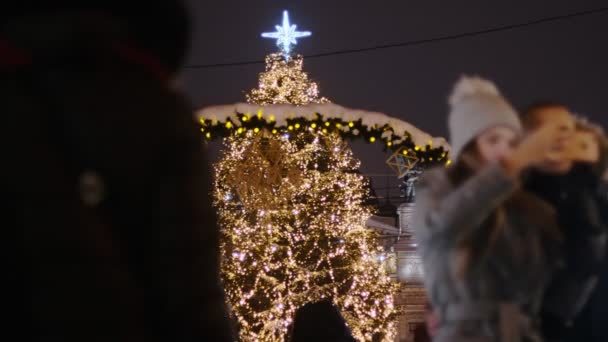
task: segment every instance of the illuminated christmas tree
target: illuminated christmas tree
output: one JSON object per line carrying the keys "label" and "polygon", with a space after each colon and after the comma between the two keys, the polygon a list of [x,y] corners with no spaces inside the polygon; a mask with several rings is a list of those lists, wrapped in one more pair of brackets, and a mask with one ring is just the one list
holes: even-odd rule
{"label": "illuminated christmas tree", "polygon": [[279,104],[285,104],[304,105],[312,102],[319,103],[327,103],[327,99],[319,97],[319,93],[317,84],[309,80],[307,74],[302,71],[303,59],[301,55],[297,55],[292,58],[286,59],[283,53],[276,53],[266,56],[266,72],[260,74],[258,88],[251,90],[247,97],[248,102],[262,105]]}
{"label": "illuminated christmas tree", "polygon": [[[267,126],[235,129],[226,140],[222,160],[216,165],[214,198],[222,229],[222,275],[229,302],[238,321],[242,341],[284,341],[297,309],[307,303],[329,298],[339,307],[355,337],[362,341],[389,341],[393,339],[397,314],[392,302],[397,287],[384,272],[378,258],[382,251],[377,242],[375,233],[363,227],[371,212],[364,204],[366,180],[358,173],[359,163],[338,133],[326,129],[333,123],[326,121],[322,124],[292,123],[283,132]],[[284,12],[283,27],[277,26],[278,32],[264,35],[276,38],[283,52],[268,56],[266,71],[260,75],[259,87],[248,94],[248,102],[255,104],[289,104],[302,105],[328,102],[319,96],[317,87],[302,70],[302,56],[291,56],[290,46],[295,43],[295,37],[307,33],[297,32]],[[239,122],[261,122],[265,114],[243,114]],[[290,114],[276,112],[263,119],[273,123],[275,115],[284,117]],[[232,121],[225,121],[226,129],[233,129]]]}

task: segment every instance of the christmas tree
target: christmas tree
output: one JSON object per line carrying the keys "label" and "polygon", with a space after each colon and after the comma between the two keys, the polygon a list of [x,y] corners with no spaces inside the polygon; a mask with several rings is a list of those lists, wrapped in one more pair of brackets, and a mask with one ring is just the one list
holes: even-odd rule
{"label": "christmas tree", "polygon": [[[245,341],[284,341],[297,309],[307,303],[329,298],[339,307],[355,337],[362,341],[389,341],[393,338],[397,312],[392,303],[397,287],[384,272],[378,257],[382,253],[374,232],[364,228],[364,223],[372,211],[364,205],[366,180],[358,173],[359,163],[339,134],[320,127],[306,126],[295,123],[285,133],[269,128],[239,129],[226,139],[223,157],[216,166],[214,200],[218,209],[222,233],[222,275],[229,302],[238,321],[241,339]],[[319,96],[317,87],[302,70],[302,57],[288,52],[293,40],[285,38],[281,44],[281,29],[276,35],[283,52],[268,56],[266,71],[260,75],[259,87],[247,94],[248,102],[256,104],[293,104],[299,105],[328,102]],[[298,34],[285,15],[283,34]],[[264,113],[260,112],[255,116],[246,115],[240,120],[245,122],[262,118]]]}
{"label": "christmas tree", "polygon": [[266,71],[259,76],[259,87],[251,90],[247,97],[248,102],[261,105],[280,104],[304,105],[312,102],[319,103],[326,103],[328,100],[319,96],[319,92],[317,84],[309,80],[307,75],[302,69],[303,63],[303,59],[301,55],[297,55],[288,59],[281,53],[275,53],[266,57]]}

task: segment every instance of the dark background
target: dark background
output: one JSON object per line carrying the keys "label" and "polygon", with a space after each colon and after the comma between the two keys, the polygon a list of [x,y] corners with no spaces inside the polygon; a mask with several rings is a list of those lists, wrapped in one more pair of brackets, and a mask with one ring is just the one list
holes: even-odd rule
{"label": "dark background", "polygon": [[[494,80],[505,95],[519,108],[539,99],[561,102],[607,127],[606,107],[608,66],[608,12],[596,14],[455,40],[351,54],[305,59],[304,68],[320,86],[321,94],[342,106],[382,112],[406,120],[435,136],[446,136],[446,99],[453,84],[462,73],[475,74]],[[356,1],[351,0],[215,1],[190,0],[195,29],[192,50],[187,64],[194,65],[263,60],[266,54],[276,51],[275,40],[260,38],[260,32],[274,31],[274,26],[281,23],[283,9],[290,11],[290,19],[299,29],[312,31],[312,37],[300,39],[295,50],[304,55],[423,39],[485,29],[608,6],[606,1],[531,0],[469,1],[420,1],[398,0]],[[258,73],[264,70],[263,64],[202,69],[185,68],[181,80],[196,108],[244,101],[244,92],[257,86]],[[387,174],[391,172],[384,162],[388,155],[381,152],[381,146],[357,142],[352,144],[356,154],[363,161],[362,172],[369,174]],[[216,159],[219,143],[209,148]]]}

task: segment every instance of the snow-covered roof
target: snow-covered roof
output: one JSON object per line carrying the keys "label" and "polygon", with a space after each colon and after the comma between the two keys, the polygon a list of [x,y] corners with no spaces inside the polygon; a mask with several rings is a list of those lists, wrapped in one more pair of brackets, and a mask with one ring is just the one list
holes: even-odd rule
{"label": "snow-covered roof", "polygon": [[[339,118],[346,122],[361,120],[361,124],[369,128],[390,126],[398,137],[409,135],[414,143],[421,146],[429,144],[435,148],[442,147],[447,151],[451,148],[443,137],[434,137],[403,120],[378,112],[347,108],[333,103],[319,104],[311,104],[299,106],[282,104],[263,106],[246,103],[237,103],[228,105],[213,106],[200,109],[196,114],[197,119],[201,119],[225,122],[229,119],[234,124],[238,126],[240,123],[238,114],[256,115],[261,114],[265,117],[272,117],[278,126],[287,125],[287,119],[302,118],[313,120],[316,114],[320,114],[325,118]],[[392,131],[387,131],[383,134],[393,135]]]}

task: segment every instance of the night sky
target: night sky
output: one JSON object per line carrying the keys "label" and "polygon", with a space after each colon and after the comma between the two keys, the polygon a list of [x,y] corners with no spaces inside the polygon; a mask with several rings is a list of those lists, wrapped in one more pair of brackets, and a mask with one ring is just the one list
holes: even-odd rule
{"label": "night sky", "polygon": [[[305,59],[304,66],[310,77],[319,83],[322,95],[343,106],[382,112],[406,120],[435,136],[446,136],[447,97],[453,84],[461,74],[477,74],[495,81],[503,93],[519,108],[538,100],[548,100],[560,102],[608,127],[606,97],[608,70],[608,12],[595,14],[506,31],[453,40],[351,54]],[[260,32],[274,31],[274,26],[280,23],[283,9],[290,11],[290,20],[300,29],[312,31],[312,37],[300,39],[295,51],[305,55],[424,39],[485,29],[604,7],[607,1],[575,1],[561,0],[543,1],[499,0],[489,1],[323,0],[263,1],[210,1],[190,0],[195,29],[189,65],[211,64],[263,60],[266,54],[277,51],[274,40],[260,38]],[[184,68],[182,83],[197,108],[212,105],[244,102],[244,91],[257,86],[258,73],[264,70],[263,64],[202,69]],[[356,154],[363,161],[362,172],[370,174],[387,174],[392,172],[383,162],[389,155],[382,153],[381,146],[358,142],[352,144]],[[216,155],[217,146],[212,146],[212,154]]]}

